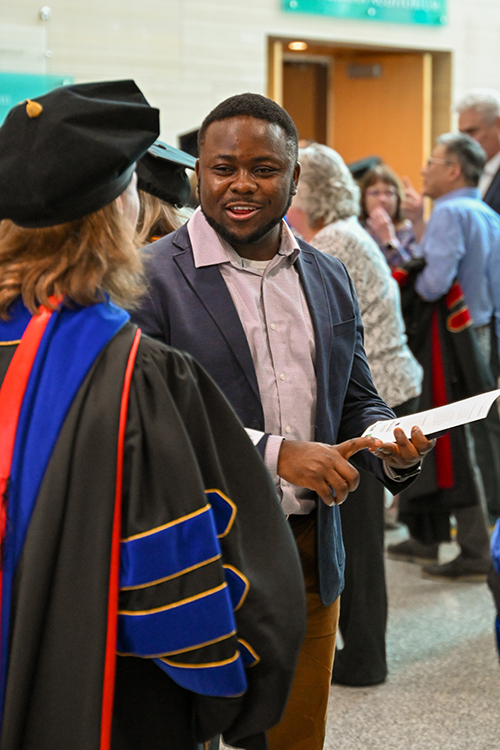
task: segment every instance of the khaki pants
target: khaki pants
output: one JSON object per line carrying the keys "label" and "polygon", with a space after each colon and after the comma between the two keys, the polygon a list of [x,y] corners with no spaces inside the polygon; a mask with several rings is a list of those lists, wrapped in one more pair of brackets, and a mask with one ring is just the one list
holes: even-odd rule
{"label": "khaki pants", "polygon": [[302,564],[306,588],[307,602],[307,632],[300,654],[291,692],[283,718],[279,724],[268,732],[269,750],[322,750],[324,742],[328,701],[331,682],[333,660],[339,615],[339,598],[327,608],[322,604],[318,590],[317,569],[315,550],[315,514],[311,517],[292,517],[292,527]]}

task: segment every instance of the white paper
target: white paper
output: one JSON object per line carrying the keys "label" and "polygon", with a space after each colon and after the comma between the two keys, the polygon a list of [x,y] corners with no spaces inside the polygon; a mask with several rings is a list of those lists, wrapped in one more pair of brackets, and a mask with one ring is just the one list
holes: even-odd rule
{"label": "white paper", "polygon": [[489,392],[440,407],[393,420],[379,421],[369,427],[364,431],[363,436],[370,436],[388,442],[394,442],[394,431],[396,427],[403,429],[407,437],[411,437],[411,430],[413,426],[418,426],[427,437],[431,436],[437,433],[443,432],[455,427],[485,418],[494,402],[500,395],[500,388]]}

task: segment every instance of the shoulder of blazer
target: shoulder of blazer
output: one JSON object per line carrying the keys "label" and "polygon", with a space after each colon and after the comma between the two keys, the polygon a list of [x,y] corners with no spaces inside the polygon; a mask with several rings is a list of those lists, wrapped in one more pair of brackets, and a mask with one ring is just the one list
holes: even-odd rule
{"label": "shoulder of blazer", "polygon": [[495,206],[498,212],[498,206],[500,206],[500,167],[495,174],[483,198],[484,202],[491,206]]}
{"label": "shoulder of blazer", "polygon": [[168,234],[151,244],[142,249],[144,259],[146,266],[150,265],[155,266],[157,262],[164,262],[171,259],[179,253],[188,252],[192,253],[192,248],[187,227],[185,224],[176,231]]}
{"label": "shoulder of blazer", "polygon": [[334,277],[338,282],[344,285],[347,283],[351,287],[350,278],[346,268],[341,260],[319,250],[299,238],[298,241],[301,251],[299,258],[299,267],[306,272],[306,264],[312,265],[318,269],[320,273],[327,274],[330,278]]}

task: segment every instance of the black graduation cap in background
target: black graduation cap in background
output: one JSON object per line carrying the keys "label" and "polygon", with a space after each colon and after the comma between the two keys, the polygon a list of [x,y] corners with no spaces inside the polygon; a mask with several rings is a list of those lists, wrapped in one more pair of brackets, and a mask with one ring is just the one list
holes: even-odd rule
{"label": "black graduation cap in background", "polygon": [[199,159],[198,138],[200,128],[197,128],[178,135],[178,144],[181,150],[190,154]]}
{"label": "black graduation cap in background", "polygon": [[126,188],[132,178],[136,162],[159,135],[159,111],[150,106],[133,80],[123,80],[72,85],[61,87],[31,101],[22,102],[10,111],[0,130],[0,219],[9,219],[22,227],[44,227],[60,224],[80,218],[101,208],[115,200]]}
{"label": "black graduation cap in background", "polygon": [[184,205],[190,196],[191,188],[189,179],[186,173],[186,168],[194,169],[196,160],[193,156],[157,140],[148,150],[137,164],[138,188],[164,201],[179,207]]}
{"label": "black graduation cap in background", "polygon": [[368,171],[374,168],[382,163],[382,159],[377,156],[371,156],[352,162],[347,165],[351,173],[355,180],[360,180],[364,175]]}

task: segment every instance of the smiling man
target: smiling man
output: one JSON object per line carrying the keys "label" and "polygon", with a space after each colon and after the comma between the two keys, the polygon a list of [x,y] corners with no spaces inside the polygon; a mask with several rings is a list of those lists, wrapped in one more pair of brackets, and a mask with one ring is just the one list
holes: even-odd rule
{"label": "smiling man", "polygon": [[222,102],[205,119],[199,133],[200,158],[197,167],[201,205],[185,227],[147,248],[149,295],[134,317],[144,331],[194,355],[215,379],[249,431],[275,481],[284,513],[288,516],[302,562],[308,600],[308,628],[284,719],[268,734],[271,750],[321,750],[324,740],[327,706],[339,609],[338,599],[343,586],[344,553],[338,505],[356,487],[360,477],[349,458],[373,473],[395,493],[406,486],[418,472],[421,458],[432,447],[420,431],[415,431],[411,442],[398,430],[397,442],[386,444],[359,436],[374,421],[394,416],[374,389],[362,344],[362,329],[356,297],[346,270],[340,262],[295,239],[283,219],[294,194],[301,169],[297,161],[298,132],[288,114],[274,102],[257,94],[242,94]]}

